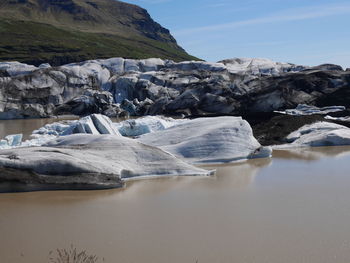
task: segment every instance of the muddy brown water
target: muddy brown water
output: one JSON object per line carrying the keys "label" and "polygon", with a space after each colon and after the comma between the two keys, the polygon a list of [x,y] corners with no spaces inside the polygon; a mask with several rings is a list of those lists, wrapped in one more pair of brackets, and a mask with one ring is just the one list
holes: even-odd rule
{"label": "muddy brown water", "polygon": [[64,191],[0,194],[0,262],[9,263],[28,263],[49,262],[49,251],[59,248],[69,248],[71,244],[80,249],[96,255],[108,262],[136,263],[140,262],[159,263],[196,263],[230,262],[247,263],[309,263],[350,262],[350,175],[349,171],[350,155],[350,147],[330,147],[289,151],[276,151],[272,159],[260,159],[236,164],[208,167],[217,169],[217,175],[213,177],[189,177],[142,180],[127,183],[126,188],[106,191]]}

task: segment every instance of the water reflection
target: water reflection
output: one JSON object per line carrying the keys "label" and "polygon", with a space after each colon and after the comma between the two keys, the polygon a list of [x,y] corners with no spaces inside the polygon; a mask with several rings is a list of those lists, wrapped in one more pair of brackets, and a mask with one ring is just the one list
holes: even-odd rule
{"label": "water reflection", "polygon": [[202,168],[209,170],[216,170],[216,175],[206,177],[198,176],[159,178],[145,179],[132,181],[128,181],[124,188],[108,190],[86,191],[47,191],[23,193],[0,194],[0,203],[11,203],[11,205],[15,203],[33,203],[43,205],[70,204],[73,202],[87,202],[92,200],[116,198],[121,199],[140,198],[149,195],[161,194],[180,189],[205,189],[209,191],[217,191],[221,189],[230,189],[228,190],[243,188],[254,182],[256,176],[261,169],[270,165],[272,161],[268,158],[263,159],[256,159],[238,163],[212,166],[202,166]]}
{"label": "water reflection", "polygon": [[337,158],[349,155],[350,153],[350,146],[330,146],[328,147],[314,147],[310,148],[308,147],[291,149],[279,150],[274,150],[273,153],[273,158],[288,159],[300,160],[307,161],[316,161],[325,158],[333,157],[331,158]]}

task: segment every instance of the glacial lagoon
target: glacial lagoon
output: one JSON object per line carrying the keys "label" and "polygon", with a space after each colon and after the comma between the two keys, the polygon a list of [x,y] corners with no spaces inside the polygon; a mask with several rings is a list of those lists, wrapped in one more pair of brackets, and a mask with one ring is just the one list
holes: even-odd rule
{"label": "glacial lagoon", "polygon": [[[247,262],[251,263],[308,262],[349,262],[350,256],[350,190],[350,175],[349,171],[350,147],[321,147],[310,149],[302,149],[290,151],[275,151],[272,159],[257,159],[229,165],[207,166],[208,169],[218,169],[215,177],[187,177],[129,181],[126,187],[121,189],[97,191],[62,191],[0,194],[0,248],[1,262],[48,262],[49,252],[58,248],[69,248],[71,244],[80,249],[96,255],[105,262],[171,262]],[[27,120],[13,121],[12,134],[21,131]],[[37,128],[52,120],[44,119],[38,121],[37,127],[32,123],[30,129]],[[16,121],[19,125],[16,131]]]}

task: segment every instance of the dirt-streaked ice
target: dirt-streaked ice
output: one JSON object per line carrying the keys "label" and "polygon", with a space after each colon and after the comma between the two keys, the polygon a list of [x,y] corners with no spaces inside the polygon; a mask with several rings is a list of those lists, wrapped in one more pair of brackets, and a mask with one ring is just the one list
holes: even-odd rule
{"label": "dirt-streaked ice", "polygon": [[224,163],[254,158],[258,158],[271,157],[271,147],[262,147],[258,141],[254,138],[252,130],[248,122],[239,117],[215,117],[213,118],[202,118],[196,119],[182,123],[165,130],[147,134],[140,137],[139,141],[146,144],[158,147],[190,163]]}

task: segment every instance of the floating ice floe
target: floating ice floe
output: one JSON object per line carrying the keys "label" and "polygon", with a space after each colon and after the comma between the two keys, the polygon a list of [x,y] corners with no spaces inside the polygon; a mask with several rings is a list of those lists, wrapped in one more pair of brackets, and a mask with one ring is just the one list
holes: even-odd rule
{"label": "floating ice floe", "polygon": [[128,120],[118,123],[114,123],[114,125],[122,136],[139,136],[145,134],[154,132],[167,129],[173,126],[186,122],[188,120],[168,118],[160,116],[147,116],[141,118]]}
{"label": "floating ice floe", "polygon": [[69,135],[77,133],[98,134],[103,134],[120,135],[118,131],[115,127],[111,120],[106,116],[99,114],[93,114],[88,116],[87,116],[75,121],[57,122],[52,124],[48,124],[41,128],[37,130],[33,131],[33,134],[42,135],[51,135],[62,136]]}
{"label": "floating ice floe", "polygon": [[19,146],[40,146],[53,140],[58,137],[63,137],[73,134],[108,135],[136,137],[141,135],[140,142],[160,148],[191,163],[224,163],[247,159],[269,157],[271,154],[271,147],[262,147],[254,137],[250,125],[240,117],[227,117],[203,118],[192,120],[178,120],[157,116],[150,116],[134,120],[129,120],[119,123],[112,123],[108,117],[96,114],[79,119],[76,121],[69,121],[65,123],[58,123],[48,124],[32,133],[31,139],[24,142]]}
{"label": "floating ice floe", "polygon": [[350,116],[342,117],[333,117],[328,115],[324,117],[326,118],[324,119],[336,121],[350,122]]}
{"label": "floating ice floe", "polygon": [[307,115],[312,115],[319,114],[324,115],[329,113],[336,112],[344,111],[346,108],[343,106],[331,106],[319,108],[315,106],[312,106],[304,104],[300,104],[294,109],[287,109],[284,111],[276,111],[274,112],[288,115],[300,116]]}
{"label": "floating ice floe", "polygon": [[18,148],[0,151],[0,182],[14,182],[26,185],[24,190],[59,189],[94,189],[119,187],[123,185],[123,181],[128,179],[137,178],[171,176],[206,176],[212,174],[212,172],[190,165],[155,147],[147,146],[135,140],[119,136],[109,135],[98,135],[77,134],[68,136],[59,137],[40,147]]}
{"label": "floating ice floe", "polygon": [[274,146],[274,149],[280,149],[294,147],[307,147],[330,146],[335,146],[350,145],[350,129],[344,126],[332,123],[326,122],[317,122],[310,125],[306,125],[288,135],[286,139],[289,143],[284,145]]}
{"label": "floating ice floe", "polygon": [[254,158],[259,158],[270,157],[272,151],[270,147],[262,147],[254,137],[250,125],[240,117],[217,117],[213,118],[201,118],[181,123],[165,130],[142,135],[139,139],[140,142],[153,146],[158,147],[190,163],[224,163]]}

